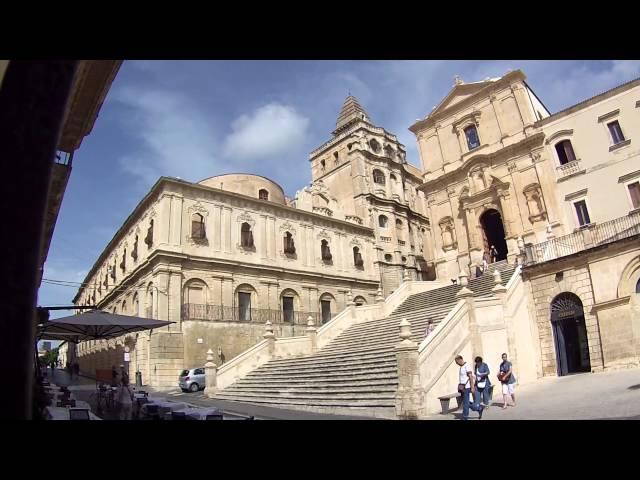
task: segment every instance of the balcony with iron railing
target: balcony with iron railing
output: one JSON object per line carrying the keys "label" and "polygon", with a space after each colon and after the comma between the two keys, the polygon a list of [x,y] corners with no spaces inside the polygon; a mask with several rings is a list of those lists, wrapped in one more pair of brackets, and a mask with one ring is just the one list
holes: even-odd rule
{"label": "balcony with iron railing", "polygon": [[524,265],[528,266],[542,263],[571,255],[596,247],[608,244],[640,234],[640,212],[635,211],[631,214],[602,223],[586,225],[575,232],[561,237],[550,239],[542,243],[525,245],[525,254]]}
{"label": "balcony with iron railing", "polygon": [[272,324],[307,325],[308,317],[312,317],[315,325],[318,325],[319,312],[291,311],[287,311],[271,309],[245,308],[234,306],[228,306],[187,303],[182,305],[181,314],[182,320],[196,320],[226,322],[265,323],[269,320]]}

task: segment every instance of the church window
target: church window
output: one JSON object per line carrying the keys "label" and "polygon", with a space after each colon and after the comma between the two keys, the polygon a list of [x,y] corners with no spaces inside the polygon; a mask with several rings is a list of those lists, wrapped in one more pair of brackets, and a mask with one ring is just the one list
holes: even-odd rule
{"label": "church window", "polygon": [[472,125],[465,128],[464,131],[467,140],[468,150],[470,151],[480,146],[480,143],[477,130],[475,126]]}
{"label": "church window", "polygon": [[570,140],[564,140],[557,143],[555,147],[558,157],[560,165],[564,165],[568,163],[572,162],[576,160],[575,154],[571,144]]}
{"label": "church window", "polygon": [[374,171],[373,169],[373,179],[374,183],[382,185],[385,185],[385,177],[383,172],[379,170],[375,169]]}
{"label": "church window", "polygon": [[269,192],[265,189],[260,189],[258,193],[259,199],[262,200],[268,201],[269,199]]}
{"label": "church window", "polygon": [[291,233],[290,232],[286,232],[284,238],[284,253],[292,255],[296,253],[296,251],[293,237]]}
{"label": "church window", "polygon": [[362,267],[363,265],[363,259],[358,247],[353,247],[354,263],[354,265],[358,267]]}
{"label": "church window", "polygon": [[332,260],[332,256],[331,254],[329,245],[327,240],[322,240],[321,245],[321,257],[323,261],[328,262]]}
{"label": "church window", "polygon": [[198,213],[194,213],[192,216],[192,229],[191,236],[193,239],[202,240],[206,238],[206,234],[204,221],[204,217]]}
{"label": "church window", "polygon": [[241,226],[241,246],[245,248],[253,248],[254,246],[253,233],[252,235],[251,227],[248,222],[244,222]]}
{"label": "church window", "polygon": [[385,228],[387,227],[388,219],[385,215],[380,215],[379,218],[379,225],[381,228]]}

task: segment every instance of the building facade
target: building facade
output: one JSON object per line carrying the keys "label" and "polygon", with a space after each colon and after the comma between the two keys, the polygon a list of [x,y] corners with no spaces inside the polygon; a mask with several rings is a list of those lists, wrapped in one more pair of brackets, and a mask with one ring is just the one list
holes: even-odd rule
{"label": "building facade", "polygon": [[106,342],[84,342],[79,349],[81,366],[88,371],[120,363],[126,345],[130,350],[131,367],[142,372],[147,384],[174,387],[178,370],[203,365],[208,348],[214,350],[221,364],[261,341],[265,322],[272,322],[277,337],[304,335],[309,317],[317,325],[324,324],[348,305],[375,303],[395,291],[403,280],[444,281],[474,272],[491,245],[497,247],[498,258],[521,263],[529,318],[518,320],[521,329],[531,332],[526,358],[535,359],[537,377],[639,364],[638,292],[640,288],[640,252],[638,232],[640,197],[638,151],[632,141],[639,130],[640,80],[628,83],[552,115],[534,93],[521,70],[468,84],[457,78],[453,89],[430,114],[410,127],[418,142],[422,172],[407,162],[405,149],[393,134],[373,124],[356,98],[349,96],[342,107],[331,139],[310,153],[312,183],[288,201],[281,187],[270,179],[250,174],[217,175],[197,183],[162,177],[132,213],[97,260],[74,301],[112,311],[173,321],[170,327]]}

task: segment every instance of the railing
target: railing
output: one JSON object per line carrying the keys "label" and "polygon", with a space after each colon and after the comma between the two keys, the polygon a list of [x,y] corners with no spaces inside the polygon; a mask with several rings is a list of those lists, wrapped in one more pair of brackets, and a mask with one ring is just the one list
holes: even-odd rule
{"label": "railing", "polygon": [[330,209],[326,207],[312,207],[312,209],[313,213],[317,213],[323,215],[325,215],[331,217],[333,216],[333,211]]}
{"label": "railing", "polygon": [[563,165],[558,166],[557,169],[558,177],[561,178],[580,172],[580,159],[575,160],[567,163]]}
{"label": "railing", "polygon": [[359,216],[349,215],[345,215],[345,219],[346,221],[355,223],[361,225],[363,224],[363,220]]}
{"label": "railing", "polygon": [[525,266],[544,262],[574,254],[587,249],[610,243],[636,235],[640,235],[640,213],[636,213],[599,224],[593,224],[583,227],[577,232],[543,242],[538,244],[525,246]]}
{"label": "railing", "polygon": [[285,312],[281,310],[249,308],[245,308],[229,306],[198,304],[187,303],[182,305],[181,320],[197,320],[231,322],[264,323],[268,320],[273,324],[307,325],[309,315],[313,317],[315,325],[318,326],[319,312],[289,311]]}

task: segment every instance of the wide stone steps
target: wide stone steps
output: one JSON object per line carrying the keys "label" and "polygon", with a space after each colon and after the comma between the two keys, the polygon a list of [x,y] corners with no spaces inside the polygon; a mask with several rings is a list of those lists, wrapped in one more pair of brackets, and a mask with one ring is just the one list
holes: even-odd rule
{"label": "wide stone steps", "polygon": [[245,378],[238,380],[235,385],[240,386],[254,388],[259,387],[285,389],[295,387],[306,387],[311,386],[319,388],[340,386],[349,387],[373,387],[392,384],[397,385],[398,381],[396,372],[392,373],[377,375],[369,375],[365,378],[357,377],[353,377],[349,379],[341,378],[333,379],[329,378],[324,380],[319,378],[311,382],[306,378],[295,378],[283,380],[263,378]]}
{"label": "wide stone steps", "polygon": [[[412,340],[418,343],[423,341],[426,328],[430,321],[435,327],[446,317],[458,301],[456,295],[462,287],[458,285],[449,285],[437,289],[412,295],[396,308],[388,317],[364,322],[351,326],[314,354],[297,357],[273,359],[216,394],[216,398],[256,404],[266,404],[279,407],[331,412],[349,410],[384,417],[393,417],[398,381],[395,347],[399,341],[399,323],[405,317],[412,325]],[[500,271],[503,286],[509,281],[515,267],[504,262],[499,262],[490,266],[489,270],[481,278],[470,280],[468,286],[476,298],[493,296],[493,269]]]}
{"label": "wide stone steps", "polygon": [[372,407],[394,406],[395,393],[386,392],[365,394],[361,393],[338,396],[331,396],[331,398],[307,394],[287,397],[278,395],[267,395],[263,392],[259,393],[224,393],[228,391],[225,390],[216,394],[216,398],[253,403],[266,403],[330,406],[349,406]]}

